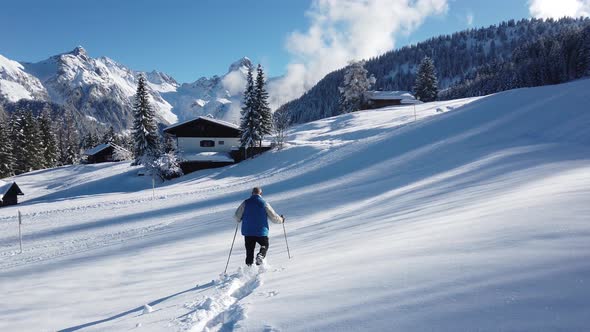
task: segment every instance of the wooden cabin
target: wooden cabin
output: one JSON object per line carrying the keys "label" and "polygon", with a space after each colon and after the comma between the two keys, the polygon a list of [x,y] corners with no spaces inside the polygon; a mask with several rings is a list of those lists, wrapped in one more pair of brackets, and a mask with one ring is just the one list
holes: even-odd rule
{"label": "wooden cabin", "polygon": [[14,205],[18,204],[18,195],[24,195],[24,194],[15,182],[5,182],[0,179],[0,207]]}
{"label": "wooden cabin", "polygon": [[113,162],[125,160],[127,158],[122,158],[122,156],[132,156],[131,152],[119,146],[112,143],[108,143],[106,144],[101,144],[90,149],[84,152],[86,158],[85,162],[90,164],[108,162]]}
{"label": "wooden cabin", "polygon": [[364,100],[361,109],[374,109],[391,106],[395,106],[416,104],[420,103],[410,92],[404,91],[367,91],[364,95]]}
{"label": "wooden cabin", "polygon": [[230,165],[237,161],[231,156],[234,151],[239,150],[241,134],[240,127],[234,124],[207,116],[201,116],[197,118],[172,125],[164,129],[164,133],[171,136],[175,143],[177,153],[181,162],[181,168],[185,174],[201,169],[220,167]]}
{"label": "wooden cabin", "polygon": [[164,133],[169,136],[174,140],[177,154],[180,160],[180,166],[185,174],[198,170],[225,166],[240,162],[247,157],[251,157],[267,151],[271,149],[272,145],[257,147],[240,148],[241,131],[239,127],[235,124],[213,118],[209,116],[201,116],[197,118],[172,125],[164,129]]}

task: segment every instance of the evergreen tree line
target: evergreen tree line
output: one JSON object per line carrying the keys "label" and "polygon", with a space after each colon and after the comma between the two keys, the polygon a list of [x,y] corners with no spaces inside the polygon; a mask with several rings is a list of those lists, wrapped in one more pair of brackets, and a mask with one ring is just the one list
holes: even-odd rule
{"label": "evergreen tree line", "polygon": [[590,23],[584,27],[567,29],[554,36],[548,36],[525,44],[515,50],[510,61],[495,61],[481,67],[474,73],[454,86],[440,93],[440,99],[451,99],[475,96],[479,96],[521,87],[530,87],[562,83],[590,75]]}
{"label": "evergreen tree line", "polygon": [[252,69],[249,68],[247,76],[247,82],[243,97],[243,102],[241,116],[240,128],[242,132],[241,141],[241,146],[247,147],[256,146],[262,146],[262,139],[273,132],[273,117],[268,100],[269,96],[266,87],[264,72],[262,67],[259,63],[257,70],[256,81],[253,77]]}
{"label": "evergreen tree line", "polygon": [[67,112],[63,116],[53,120],[50,112],[47,108],[37,116],[30,110],[18,109],[6,117],[0,117],[0,178],[16,175],[35,170],[70,164],[77,162],[79,157],[79,145],[78,132],[75,126],[71,113]]}
{"label": "evergreen tree line", "polygon": [[[590,18],[563,18],[558,20],[533,18],[517,21],[511,20],[485,28],[472,29],[433,38],[415,45],[406,46],[367,60],[365,67],[376,79],[373,90],[396,90],[413,91],[419,65],[425,57],[431,58],[436,66],[436,76],[439,90],[443,91],[459,82],[463,82],[486,70],[491,71],[489,67],[495,64],[504,64],[516,56],[515,50],[527,43],[545,37],[555,36],[566,30],[582,28],[590,23]],[[278,110],[288,113],[293,123],[302,123],[340,114],[340,88],[344,79],[345,68],[330,73],[299,98],[281,106]]]}
{"label": "evergreen tree line", "polygon": [[117,145],[126,149],[132,152],[133,144],[130,135],[125,136],[115,133],[114,127],[110,126],[108,130],[102,134],[97,130],[88,131],[82,138],[80,143],[82,150],[87,150],[101,144],[106,144],[111,143]]}

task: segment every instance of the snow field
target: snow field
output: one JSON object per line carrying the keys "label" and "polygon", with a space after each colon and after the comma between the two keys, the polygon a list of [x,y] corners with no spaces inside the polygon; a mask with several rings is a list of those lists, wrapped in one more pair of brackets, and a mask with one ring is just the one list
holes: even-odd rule
{"label": "snow field", "polygon": [[[292,128],[285,150],[270,152],[234,166],[194,173],[158,186],[153,199],[149,179],[138,177],[125,163],[66,167],[30,173],[15,179],[26,195],[21,206],[0,209],[0,288],[5,300],[0,305],[0,330],[76,330],[287,331],[395,330],[410,331],[587,330],[590,267],[590,131],[590,115],[583,107],[590,102],[588,79],[561,85],[509,91],[486,97],[416,105],[417,123],[412,106],[365,111],[312,122]],[[273,268],[258,274],[242,268],[244,256],[243,240],[238,236],[226,278],[216,278],[224,268],[235,227],[231,214],[256,185],[263,186],[265,196],[277,212],[287,215],[286,227],[293,259],[288,259],[281,226],[272,224],[268,259]],[[18,254],[14,215],[19,208],[25,217],[25,253]],[[142,314],[147,303],[153,311]]]}

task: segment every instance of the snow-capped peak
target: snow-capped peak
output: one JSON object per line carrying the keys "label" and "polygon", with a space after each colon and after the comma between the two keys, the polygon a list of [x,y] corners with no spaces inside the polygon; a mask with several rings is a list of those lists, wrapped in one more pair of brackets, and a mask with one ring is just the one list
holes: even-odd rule
{"label": "snow-capped peak", "polygon": [[228,70],[228,74],[229,73],[240,70],[241,71],[247,72],[248,68],[253,68],[253,65],[251,61],[248,57],[242,57],[236,61],[231,64]]}
{"label": "snow-capped peak", "polygon": [[5,99],[12,102],[15,102],[21,99],[32,99],[43,100],[47,99],[47,92],[39,80],[35,77],[25,72],[23,65],[17,62],[0,55],[0,100]]}
{"label": "snow-capped peak", "polygon": [[88,53],[87,52],[83,47],[79,45],[70,52],[67,54],[71,54],[77,56],[88,57]]}
{"label": "snow-capped peak", "polygon": [[[142,72],[137,72],[107,57],[92,58],[81,45],[69,52],[60,54],[41,62],[30,64],[24,64],[27,71],[41,79],[53,102],[60,104],[66,104],[73,105],[85,115],[93,117],[99,121],[113,126],[118,130],[125,130],[131,126],[133,105],[132,100],[137,88],[137,77]],[[176,86],[162,86],[158,83],[150,83],[150,93],[152,105],[156,111],[159,121],[168,124],[176,122],[177,118],[171,111],[172,106],[161,97],[160,91],[174,91]]]}

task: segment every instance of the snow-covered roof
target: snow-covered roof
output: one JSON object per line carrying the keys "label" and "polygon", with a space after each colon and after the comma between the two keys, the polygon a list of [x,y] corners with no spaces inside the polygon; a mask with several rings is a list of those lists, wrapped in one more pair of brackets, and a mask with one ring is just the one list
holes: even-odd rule
{"label": "snow-covered roof", "polygon": [[85,155],[94,155],[109,147],[111,145],[107,144],[101,144],[85,151],[84,154]]}
{"label": "snow-covered roof", "polygon": [[107,144],[102,144],[98,145],[93,148],[89,149],[84,152],[84,155],[91,156],[89,155],[94,155],[100,152],[109,147],[112,147],[117,150],[121,150],[128,151],[128,150],[113,143],[105,143]]}
{"label": "snow-covered roof", "polygon": [[403,99],[399,102],[403,105],[421,104],[423,103],[423,102],[416,99]]}
{"label": "snow-covered roof", "polygon": [[192,122],[200,119],[204,120],[234,129],[240,129],[239,126],[232,123],[221,120],[216,119],[206,116],[199,116],[199,117],[181,122],[171,125],[164,129],[164,131]]}
{"label": "snow-covered roof", "polygon": [[223,152],[203,152],[199,153],[180,153],[179,158],[185,161],[196,161],[217,162],[234,162],[234,160],[229,153]]}
{"label": "snow-covered roof", "polygon": [[406,91],[367,91],[365,94],[365,98],[373,100],[415,100],[415,98],[410,92]]}
{"label": "snow-covered roof", "polygon": [[[0,202],[13,185],[17,185],[16,184],[15,182],[7,182],[0,180]],[[18,186],[17,186],[19,193],[22,194],[22,192]]]}

